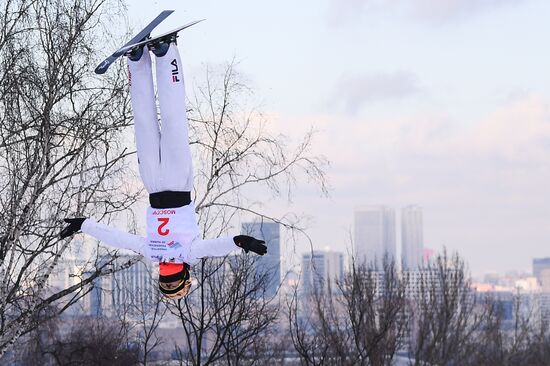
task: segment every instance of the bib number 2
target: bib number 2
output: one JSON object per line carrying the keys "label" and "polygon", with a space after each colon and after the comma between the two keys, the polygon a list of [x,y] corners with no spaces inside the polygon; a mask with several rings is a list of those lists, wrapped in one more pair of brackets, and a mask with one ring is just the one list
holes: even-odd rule
{"label": "bib number 2", "polygon": [[158,234],[162,236],[165,236],[169,234],[170,231],[167,227],[166,229],[165,227],[168,223],[170,219],[168,218],[158,218],[159,224],[157,230]]}

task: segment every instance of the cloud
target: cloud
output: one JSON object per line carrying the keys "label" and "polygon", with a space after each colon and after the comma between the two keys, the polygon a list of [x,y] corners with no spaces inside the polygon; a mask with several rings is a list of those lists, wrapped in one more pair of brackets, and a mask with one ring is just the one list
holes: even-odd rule
{"label": "cloud", "polygon": [[329,23],[333,25],[340,25],[348,23],[350,21],[357,21],[361,19],[367,11],[371,4],[371,1],[363,0],[331,0],[329,8],[328,17]]}
{"label": "cloud", "polygon": [[550,158],[550,106],[548,102],[542,95],[530,94],[524,97],[511,101],[484,117],[472,130],[468,140],[463,141],[462,149],[485,156],[489,155],[509,162],[528,163],[540,163],[547,162]]}
{"label": "cloud", "polygon": [[522,3],[529,0],[331,0],[329,7],[329,23],[336,25],[341,25],[356,21],[363,20],[366,16],[397,15],[416,18],[423,21],[428,21],[432,23],[444,23],[450,21],[466,18],[501,8],[507,6]]}
{"label": "cloud", "polygon": [[526,0],[417,0],[412,2],[410,7],[409,12],[423,19],[434,21],[435,23],[451,20],[465,18],[493,10],[509,5],[518,4]]}
{"label": "cloud", "polygon": [[[357,142],[356,148],[373,150],[377,152],[390,153],[395,156],[427,156],[450,157],[474,161],[482,159],[486,161],[499,161],[521,166],[525,164],[541,164],[550,160],[550,99],[542,94],[530,93],[505,102],[490,112],[471,121],[458,121],[444,112],[422,111],[412,115],[399,116],[397,111],[393,117],[365,119],[359,116],[348,117],[346,128],[342,128],[342,122],[339,122],[324,120],[325,126],[330,129],[329,136],[352,136]],[[407,93],[404,88],[400,91],[385,91],[373,97],[374,91],[366,91],[355,98],[342,96],[343,100],[355,100],[356,105],[363,101],[376,100],[384,95],[388,98],[392,97],[397,98],[414,94],[412,87]]]}
{"label": "cloud", "polygon": [[[546,165],[550,158],[550,97],[537,93],[527,93],[511,100],[506,100],[492,110],[469,121],[458,120],[445,110],[421,110],[413,114],[401,113],[396,107],[391,107],[394,111],[392,116],[378,117],[361,114],[353,115],[343,115],[321,114],[304,118],[291,118],[278,114],[272,114],[277,132],[299,131],[306,130],[313,124],[319,132],[316,148],[335,162],[342,166],[349,165],[349,172],[362,164],[386,158],[391,161],[399,162],[417,159],[419,164],[428,165],[432,161],[445,161],[448,166],[458,163],[468,166],[482,166],[488,170],[502,166],[506,168],[515,167],[523,167],[533,164]],[[341,96],[343,100],[353,99]]]}
{"label": "cloud", "polygon": [[391,74],[353,75],[345,75],[338,81],[331,97],[332,105],[343,107],[346,112],[353,114],[357,112],[365,105],[374,102],[388,100],[403,99],[419,92],[416,79],[413,74],[406,72],[399,72]]}

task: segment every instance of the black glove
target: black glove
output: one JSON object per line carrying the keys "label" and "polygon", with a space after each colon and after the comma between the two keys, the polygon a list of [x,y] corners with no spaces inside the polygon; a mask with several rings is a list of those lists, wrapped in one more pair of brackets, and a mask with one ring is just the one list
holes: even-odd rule
{"label": "black glove", "polygon": [[265,244],[265,241],[256,239],[250,236],[242,235],[238,235],[233,238],[236,245],[244,249],[247,254],[250,251],[260,255],[263,255],[267,253],[267,248]]}
{"label": "black glove", "polygon": [[72,235],[81,230],[82,225],[86,218],[67,218],[63,220],[69,224],[69,225],[62,230],[59,235],[61,239],[63,239]]}

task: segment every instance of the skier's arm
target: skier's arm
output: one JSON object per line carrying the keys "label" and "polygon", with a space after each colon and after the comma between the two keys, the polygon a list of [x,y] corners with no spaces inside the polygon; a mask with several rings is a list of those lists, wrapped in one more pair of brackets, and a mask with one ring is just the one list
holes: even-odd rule
{"label": "skier's arm", "polygon": [[60,232],[60,238],[66,238],[81,230],[83,232],[92,236],[106,244],[118,248],[125,249],[129,249],[141,254],[143,254],[142,250],[145,243],[145,239],[139,236],[130,234],[110,227],[106,225],[98,223],[95,220],[87,218],[76,218],[72,219],[65,219],[64,221],[70,224]]}
{"label": "skier's arm", "polygon": [[191,256],[198,259],[208,257],[222,257],[240,248],[233,242],[233,237],[219,237],[219,238],[203,240],[196,240],[192,242],[191,247]]}
{"label": "skier's arm", "polygon": [[92,236],[99,240],[105,244],[118,248],[132,250],[143,255],[143,248],[145,244],[145,238],[115,229],[106,225],[99,223],[92,219],[86,219],[82,225],[82,232]]}

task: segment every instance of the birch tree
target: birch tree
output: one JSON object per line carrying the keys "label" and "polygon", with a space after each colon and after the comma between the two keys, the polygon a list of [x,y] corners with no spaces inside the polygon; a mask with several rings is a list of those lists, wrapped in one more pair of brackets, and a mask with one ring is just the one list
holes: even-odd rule
{"label": "birch tree", "polygon": [[58,240],[63,216],[93,216],[104,220],[130,206],[139,192],[126,184],[129,175],[125,158],[133,152],[125,146],[123,133],[131,124],[124,69],[115,67],[106,75],[99,78],[92,73],[105,42],[116,37],[112,24],[120,19],[124,5],[116,0],[55,0],[6,0],[1,2],[0,21],[0,207],[2,213],[0,220],[0,355],[22,335],[35,327],[41,310],[82,289],[97,277],[114,271],[112,260],[92,261],[93,265],[75,285],[52,293],[45,290],[49,277],[70,247],[71,240]]}

